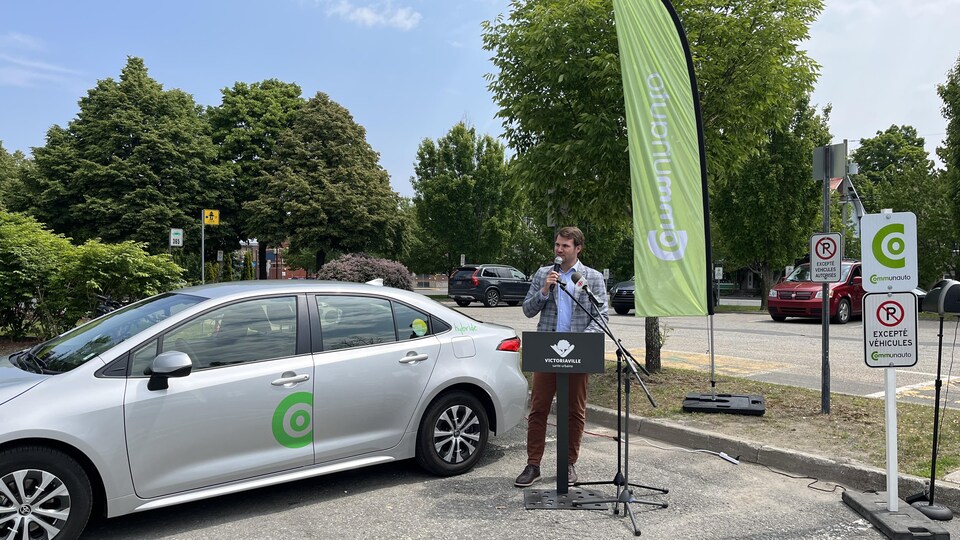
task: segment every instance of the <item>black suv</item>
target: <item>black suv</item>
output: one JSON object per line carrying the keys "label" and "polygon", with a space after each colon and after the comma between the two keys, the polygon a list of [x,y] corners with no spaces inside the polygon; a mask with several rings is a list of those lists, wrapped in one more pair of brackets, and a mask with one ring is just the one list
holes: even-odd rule
{"label": "black suv", "polygon": [[464,307],[475,301],[480,301],[489,307],[496,307],[501,301],[505,301],[508,305],[514,306],[523,301],[530,287],[530,281],[522,272],[510,266],[492,264],[465,265],[458,268],[451,277],[448,284],[448,296],[454,299],[459,306]]}

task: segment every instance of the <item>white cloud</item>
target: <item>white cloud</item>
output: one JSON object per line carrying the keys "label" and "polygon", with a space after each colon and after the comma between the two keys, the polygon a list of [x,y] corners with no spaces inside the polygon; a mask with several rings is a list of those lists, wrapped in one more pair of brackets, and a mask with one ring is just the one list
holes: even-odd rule
{"label": "white cloud", "polygon": [[9,32],[0,36],[0,48],[10,48],[34,50],[40,50],[44,48],[43,44],[40,40],[27,35],[14,32]]}
{"label": "white cloud", "polygon": [[407,31],[416,27],[422,18],[420,13],[409,7],[395,7],[392,0],[387,0],[359,6],[348,0],[339,0],[335,1],[326,0],[322,2],[328,6],[326,12],[328,16],[336,16],[365,27],[389,27]]}
{"label": "white cloud", "polygon": [[12,56],[0,51],[0,86],[9,86],[28,87],[35,86],[39,83],[50,82],[63,82],[82,75],[77,71],[46,63]]}

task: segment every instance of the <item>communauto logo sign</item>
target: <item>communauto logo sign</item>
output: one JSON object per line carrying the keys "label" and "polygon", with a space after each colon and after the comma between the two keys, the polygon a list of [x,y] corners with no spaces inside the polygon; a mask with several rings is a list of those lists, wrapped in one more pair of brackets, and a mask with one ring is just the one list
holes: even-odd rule
{"label": "communauto logo sign", "polygon": [[[896,269],[905,267],[906,263],[905,249],[906,245],[904,224],[900,223],[893,223],[879,229],[872,242],[872,252],[877,261],[882,265],[886,267]],[[876,283],[873,279],[877,276],[871,276],[871,282]]]}

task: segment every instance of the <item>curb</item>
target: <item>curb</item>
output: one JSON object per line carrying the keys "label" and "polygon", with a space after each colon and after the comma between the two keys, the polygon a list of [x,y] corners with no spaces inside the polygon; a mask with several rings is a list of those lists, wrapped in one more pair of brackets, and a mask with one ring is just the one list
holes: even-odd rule
{"label": "curb", "polygon": [[[665,420],[631,416],[629,428],[630,433],[687,448],[723,452],[744,462],[765,466],[789,473],[838,484],[847,489],[865,492],[886,492],[886,471],[851,460],[839,460],[725,436],[699,429],[680,425]],[[953,509],[960,508],[960,485],[940,479],[935,484],[935,502]],[[898,481],[898,495],[901,500],[908,496],[927,491],[929,479],[900,473]],[[617,429],[618,423],[617,411],[593,405],[587,403],[587,416],[589,421],[610,429]]]}

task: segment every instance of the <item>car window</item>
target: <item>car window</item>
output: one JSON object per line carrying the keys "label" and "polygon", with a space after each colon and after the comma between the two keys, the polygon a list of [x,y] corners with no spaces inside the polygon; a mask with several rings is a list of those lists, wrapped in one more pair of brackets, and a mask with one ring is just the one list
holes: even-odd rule
{"label": "car window", "polygon": [[415,339],[432,334],[431,329],[429,324],[430,318],[428,314],[403,304],[393,303],[396,323],[396,328],[400,341]]}
{"label": "car window", "polygon": [[296,298],[292,296],[256,299],[233,304],[205,313],[169,332],[163,336],[163,351],[177,350],[186,353],[192,360],[196,369],[200,369],[265,360],[296,355]]}
{"label": "car window", "polygon": [[522,280],[526,280],[526,276],[521,272],[517,270],[513,269],[510,270],[510,271],[514,279]]}
{"label": "car window", "polygon": [[390,300],[373,297],[337,295],[321,296],[317,295],[316,300],[321,319],[320,324],[323,350],[325,351],[393,342],[398,340]]}
{"label": "car window", "polygon": [[473,275],[476,270],[475,268],[463,268],[465,269],[460,269],[455,272],[452,279],[468,279],[473,276]]}
{"label": "car window", "polygon": [[514,279],[514,278],[513,274],[509,268],[498,268],[497,271],[500,278],[510,279]]}
{"label": "car window", "polygon": [[485,268],[482,273],[483,278],[484,277],[499,277],[495,268]]}
{"label": "car window", "polygon": [[147,344],[142,346],[132,353],[132,361],[131,374],[134,376],[141,376],[146,375],[147,370],[158,353],[157,352],[159,341],[158,339],[152,339]]}
{"label": "car window", "polygon": [[810,269],[809,265],[800,265],[784,280],[790,282],[806,282],[811,281]]}
{"label": "car window", "polygon": [[852,266],[853,265],[842,265],[841,272],[840,281],[846,281],[848,276],[849,276]]}

